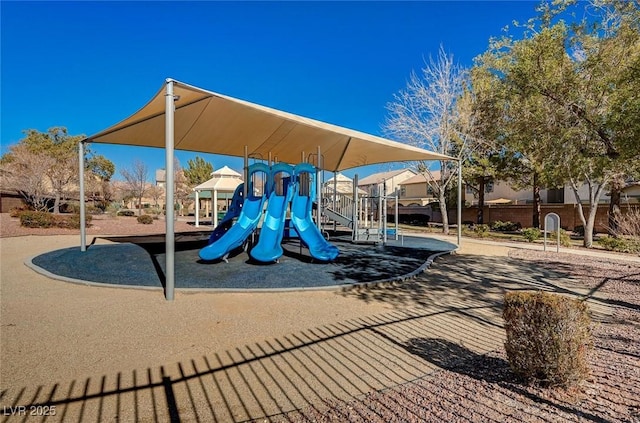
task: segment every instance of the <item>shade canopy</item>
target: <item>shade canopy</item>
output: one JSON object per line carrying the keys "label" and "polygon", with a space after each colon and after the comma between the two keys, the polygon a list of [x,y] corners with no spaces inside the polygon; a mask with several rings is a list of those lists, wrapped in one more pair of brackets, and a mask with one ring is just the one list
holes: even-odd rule
{"label": "shade canopy", "polygon": [[[346,128],[263,106],[174,81],[175,111],[175,149],[198,152],[244,157],[246,145],[249,154],[267,159],[270,153],[274,160],[293,164],[301,161],[302,153],[307,157],[321,149],[323,170],[337,171],[377,163],[423,160],[451,160],[451,157]],[[92,142],[165,148],[165,85],[156,95],[140,110],[119,123],[86,139]]]}

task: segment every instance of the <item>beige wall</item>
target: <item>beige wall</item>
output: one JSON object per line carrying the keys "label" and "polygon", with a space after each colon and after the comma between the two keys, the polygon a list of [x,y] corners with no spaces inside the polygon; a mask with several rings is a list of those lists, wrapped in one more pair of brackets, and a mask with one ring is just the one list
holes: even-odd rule
{"label": "beige wall", "polygon": [[386,187],[386,195],[389,196],[400,195],[400,184],[410,178],[416,175],[415,173],[409,170],[406,170],[398,174],[385,180],[384,185],[382,182],[374,184],[363,185],[359,185],[359,188],[367,192],[368,195],[375,196],[382,194],[383,190],[383,186]]}

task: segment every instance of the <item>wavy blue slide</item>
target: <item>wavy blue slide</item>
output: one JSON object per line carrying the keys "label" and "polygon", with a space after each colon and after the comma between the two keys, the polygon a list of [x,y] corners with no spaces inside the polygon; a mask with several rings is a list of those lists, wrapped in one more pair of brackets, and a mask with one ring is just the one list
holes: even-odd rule
{"label": "wavy blue slide", "polygon": [[253,184],[251,183],[253,174],[260,172],[264,172],[269,176],[270,170],[268,165],[261,163],[257,163],[249,166],[249,188],[247,197],[244,201],[240,214],[235,224],[219,238],[200,250],[199,255],[202,260],[210,261],[225,258],[233,250],[241,246],[248,237],[254,231],[258,224],[262,215],[265,199],[271,188],[268,183],[263,195],[259,196],[255,196]]}
{"label": "wavy blue slide", "polygon": [[[281,244],[283,238],[286,214],[294,190],[293,175],[293,166],[283,163],[277,163],[271,167],[271,173],[272,189],[268,201],[266,213],[260,233],[258,243],[250,250],[249,254],[254,260],[265,263],[277,261],[283,255],[283,250]],[[278,194],[278,191],[275,186],[276,177],[279,173],[282,177],[281,181],[284,185],[282,190],[282,194]],[[285,173],[288,177],[288,184],[286,183],[287,179]]]}
{"label": "wavy blue slide", "polygon": [[[315,197],[316,186],[315,181],[316,169],[313,165],[306,163],[301,163],[294,167],[294,174],[296,178],[296,189],[293,198],[291,208],[291,222],[301,238],[307,245],[311,256],[316,259],[323,261],[333,261],[339,254],[339,249],[325,240],[312,218],[312,208]],[[310,187],[302,187],[300,176],[305,173],[309,175],[308,181]]]}
{"label": "wavy blue slide", "polygon": [[223,236],[233,225],[233,219],[239,216],[243,207],[244,191],[244,182],[236,188],[233,195],[231,204],[228,209],[226,214],[213,231],[210,236],[209,243],[213,243]]}

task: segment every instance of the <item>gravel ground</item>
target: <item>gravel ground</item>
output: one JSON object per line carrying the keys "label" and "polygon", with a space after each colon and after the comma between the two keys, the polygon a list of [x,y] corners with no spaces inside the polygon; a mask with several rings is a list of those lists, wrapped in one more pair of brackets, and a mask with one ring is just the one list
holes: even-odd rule
{"label": "gravel ground", "polygon": [[640,266],[626,262],[590,258],[588,262],[572,254],[556,254],[525,250],[510,251],[511,258],[535,262],[540,266],[553,271],[572,274],[577,284],[605,295],[607,302],[614,310],[609,318],[593,323],[595,347],[590,357],[591,377],[579,387],[571,389],[545,389],[520,383],[511,372],[504,351],[495,351],[486,355],[464,356],[448,350],[438,371],[416,381],[349,401],[325,403],[325,407],[300,410],[282,417],[282,421],[339,422],[396,422],[517,421],[540,422],[576,421],[617,422],[640,422]]}

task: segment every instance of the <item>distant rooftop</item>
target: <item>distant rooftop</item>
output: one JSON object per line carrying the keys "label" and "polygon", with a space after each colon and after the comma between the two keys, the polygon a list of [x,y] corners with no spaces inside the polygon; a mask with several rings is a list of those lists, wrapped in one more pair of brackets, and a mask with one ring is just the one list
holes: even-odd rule
{"label": "distant rooftop", "polygon": [[376,173],[368,176],[358,181],[358,186],[365,185],[369,185],[382,183],[383,181],[388,180],[392,178],[405,172],[411,172],[412,174],[416,174],[416,172],[410,169],[402,169],[398,170]]}

